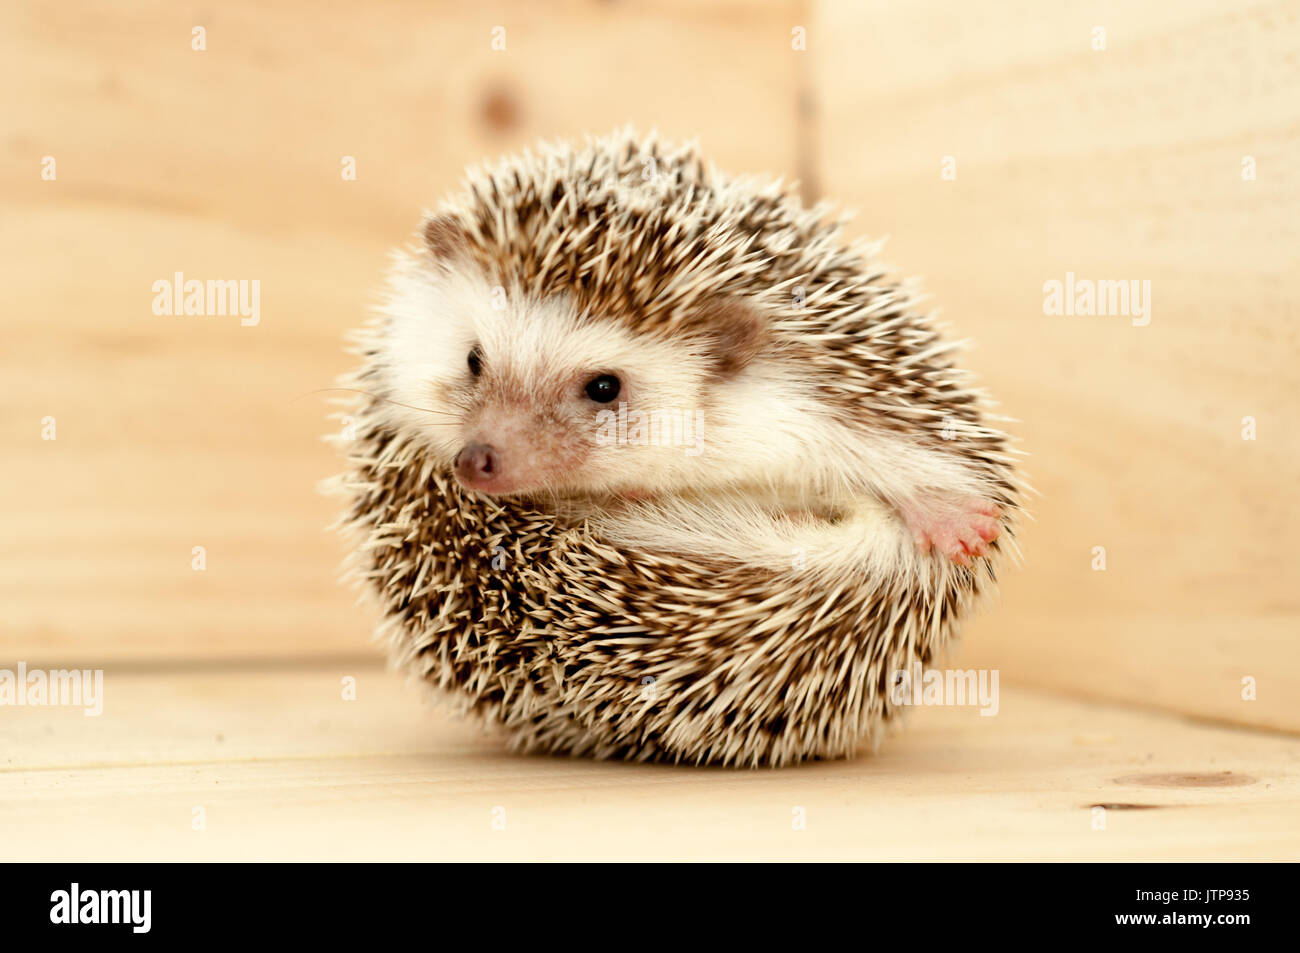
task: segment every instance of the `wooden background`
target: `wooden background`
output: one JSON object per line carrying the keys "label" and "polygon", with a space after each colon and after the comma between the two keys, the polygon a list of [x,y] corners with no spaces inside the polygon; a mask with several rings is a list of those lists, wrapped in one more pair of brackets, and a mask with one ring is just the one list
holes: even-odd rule
{"label": "wooden background", "polygon": [[[1300,17],[1295,3],[944,3],[656,3],[375,4],[322,9],[317,4],[7,3],[0,12],[4,309],[0,564],[0,664],[152,667],[372,658],[368,616],[334,580],[342,545],[325,531],[336,505],[314,491],[339,463],[326,445],[324,389],[347,364],[340,337],[360,320],[386,259],[468,163],[550,137],[605,131],[627,122],[700,141],[724,169],[785,174],[858,210],[859,233],[891,236],[885,257],[908,273],[921,273],[943,318],[978,344],[969,361],[1015,418],[1041,498],[1025,537],[1026,568],[1007,574],[1001,605],[970,628],[956,661],[1001,669],[1004,681],[1244,724],[1300,732],[1296,384],[1300,259]],[[155,317],[151,283],[178,270],[190,277],[260,279],[262,323],[243,328],[236,317]],[[1152,321],[1044,315],[1042,284],[1070,271],[1082,278],[1150,280]],[[206,547],[207,571],[191,570],[191,547]],[[342,156],[356,157],[357,181],[340,177]],[[41,440],[43,417],[57,418],[57,440]],[[56,158],[57,180],[41,180],[42,157]],[[207,50],[191,50],[193,26],[205,26]],[[1257,420],[1258,440],[1241,440],[1244,416]],[[1258,700],[1241,700],[1245,676],[1257,679]],[[806,28],[807,51],[791,50],[793,28]],[[1254,156],[1258,178],[1243,182],[1242,157]],[[493,26],[506,27],[506,50],[491,49]],[[1107,570],[1092,570],[1094,546],[1106,547]],[[940,177],[944,156],[955,159],[956,180]],[[1096,26],[1105,28],[1106,50],[1091,49]]]}

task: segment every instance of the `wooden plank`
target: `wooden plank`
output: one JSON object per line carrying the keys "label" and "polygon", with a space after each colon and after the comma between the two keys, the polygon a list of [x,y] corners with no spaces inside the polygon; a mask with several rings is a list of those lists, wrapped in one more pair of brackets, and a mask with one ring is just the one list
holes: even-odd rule
{"label": "wooden plank", "polygon": [[[502,3],[476,6],[408,2],[338,9],[323,17],[312,3],[232,3],[199,12],[152,0],[128,5],[7,3],[0,12],[0,65],[6,140],[0,159],[5,217],[0,223],[0,254],[8,264],[0,368],[9,409],[0,422],[0,492],[8,502],[0,542],[0,658],[83,665],[95,660],[365,652],[369,620],[334,581],[341,546],[321,533],[337,505],[315,495],[315,483],[340,468],[336,455],[315,439],[329,427],[321,394],[348,363],[341,350],[343,331],[360,323],[393,246],[407,240],[423,210],[455,186],[464,165],[546,138],[605,132],[629,122],[676,137],[700,136],[716,161],[739,171],[794,172],[797,69],[789,44],[792,3],[694,5],[674,0],[639,5]],[[242,327],[239,317],[159,317],[152,314],[153,282],[180,272],[191,278],[260,281],[260,323]],[[207,571],[190,570],[192,547],[207,547]],[[341,177],[343,156],[356,157],[356,181]],[[195,25],[206,28],[206,50],[190,49]],[[46,416],[55,418],[57,440],[40,439]],[[54,156],[56,179],[41,180],[44,156]],[[505,50],[491,48],[495,26],[505,26]]]}
{"label": "wooden plank", "polygon": [[[1008,575],[1002,606],[970,631],[965,660],[1042,686],[1270,728],[1300,730],[1300,599],[1296,589],[1300,511],[1292,505],[1300,464],[1294,426],[1300,404],[1295,382],[1300,340],[1293,318],[1300,304],[1300,110],[1294,57],[1300,14],[1287,3],[1091,4],[1080,8],[1006,1],[964,8],[932,0],[904,5],[819,3],[808,46],[822,111],[820,148],[827,194],[861,210],[855,230],[891,237],[886,256],[908,272],[921,273],[945,319],[979,345],[968,360],[1019,423],[1031,477],[1043,494],[1025,534],[1026,570]],[[1044,284],[1067,276],[1151,282],[1151,317],[1047,315]],[[1091,49],[1094,26],[1106,29],[1106,50]],[[943,157],[955,159],[956,179],[941,178]],[[1257,179],[1243,179],[1243,157],[1254,157]],[[1245,417],[1256,421],[1257,440],[1242,439]],[[1105,547],[1106,570],[1094,570],[1094,547]],[[1246,678],[1255,679],[1257,700],[1242,699]]]}
{"label": "wooden plank", "polygon": [[[5,858],[12,860],[225,859],[669,859],[908,860],[948,859],[1293,860],[1300,856],[1300,773],[1295,742],[1282,736],[1194,724],[1172,717],[1052,698],[1002,684],[998,715],[982,718],[974,708],[917,709],[875,757],[778,771],[732,771],[509,755],[495,736],[423,705],[415,689],[373,669],[324,667],[298,673],[208,672],[107,676],[104,715],[92,719],[70,709],[4,709],[1,717],[0,814],[6,818]],[[357,702],[341,701],[338,682],[344,673],[357,677]],[[193,829],[195,807],[203,808],[204,830]],[[799,807],[807,829],[792,826]]]}

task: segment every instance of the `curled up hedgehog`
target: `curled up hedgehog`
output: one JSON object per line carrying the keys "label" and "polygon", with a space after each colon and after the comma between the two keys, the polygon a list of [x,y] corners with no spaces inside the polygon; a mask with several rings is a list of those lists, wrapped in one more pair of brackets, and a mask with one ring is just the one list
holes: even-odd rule
{"label": "curled up hedgehog", "polygon": [[462,192],[425,219],[419,246],[398,254],[380,311],[356,339],[363,364],[349,380],[348,472],[337,483],[350,501],[343,522],[356,541],[350,567],[382,606],[381,630],[397,663],[506,732],[515,748],[598,757],[758,766],[851,756],[897,712],[898,675],[935,659],[1014,547],[1014,523],[1024,491],[1006,435],[990,426],[985,403],[904,286],[873,261],[873,247],[846,243],[822,207],[806,209],[782,183],[720,175],[694,151],[626,133],[576,146],[548,146],[470,173]]}

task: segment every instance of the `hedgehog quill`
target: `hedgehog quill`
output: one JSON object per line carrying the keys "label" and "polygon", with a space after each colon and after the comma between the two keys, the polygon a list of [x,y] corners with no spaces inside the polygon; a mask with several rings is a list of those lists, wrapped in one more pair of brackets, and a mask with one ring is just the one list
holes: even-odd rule
{"label": "hedgehog quill", "polygon": [[596,757],[752,766],[846,757],[878,742],[883,725],[899,713],[889,691],[895,674],[935,660],[1015,550],[1015,526],[1026,490],[1007,439],[945,340],[917,308],[913,286],[892,279],[868,243],[847,243],[827,207],[806,208],[782,182],[720,174],[690,145],[676,146],[627,132],[577,145],[549,145],[470,172],[462,191],[425,218],[418,244],[397,254],[379,311],[355,339],[362,366],[348,380],[348,470],[335,484],[349,501],[342,523],[355,543],[348,570],[380,603],[380,631],[396,664],[505,733],[514,749]]}

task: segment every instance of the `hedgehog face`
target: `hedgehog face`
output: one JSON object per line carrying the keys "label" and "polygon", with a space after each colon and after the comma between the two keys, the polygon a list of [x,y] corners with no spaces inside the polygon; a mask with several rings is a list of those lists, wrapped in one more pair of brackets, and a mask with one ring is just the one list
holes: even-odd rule
{"label": "hedgehog face", "polygon": [[444,399],[459,412],[459,447],[451,463],[457,480],[468,489],[497,494],[534,493],[540,491],[601,493],[638,487],[667,478],[682,451],[662,442],[630,440],[618,430],[618,419],[667,406],[694,421],[699,372],[689,356],[662,342],[641,341],[611,324],[577,315],[565,299],[541,302],[524,301],[495,313],[475,313],[460,378],[444,386]]}
{"label": "hedgehog face", "polygon": [[698,482],[706,464],[706,416],[701,403],[716,382],[717,363],[697,339],[671,339],[642,335],[605,316],[580,313],[564,295],[539,301],[493,286],[472,266],[445,268],[409,260],[395,274],[381,354],[392,422],[416,434],[467,489],[494,494],[578,493],[599,494],[659,492]]}

